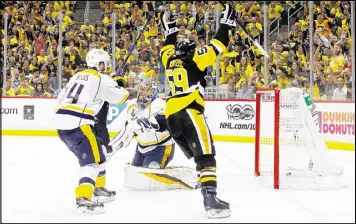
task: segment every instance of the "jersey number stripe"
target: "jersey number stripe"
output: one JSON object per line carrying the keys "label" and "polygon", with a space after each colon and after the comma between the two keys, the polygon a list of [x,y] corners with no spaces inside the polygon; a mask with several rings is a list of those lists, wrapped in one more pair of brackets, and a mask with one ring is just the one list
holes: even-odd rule
{"label": "jersey number stripe", "polygon": [[171,88],[172,94],[172,96],[177,95],[175,94],[180,93],[186,91],[189,87],[187,73],[186,69],[182,68],[175,68],[174,70],[170,69],[166,70],[166,73],[168,77],[168,81]]}
{"label": "jersey number stripe", "polygon": [[[72,100],[72,104],[76,104],[78,100],[80,93],[81,93],[84,86],[84,85],[76,83],[74,83],[74,84],[67,95],[67,98],[71,98]],[[74,90],[75,92],[74,97],[73,94]]]}

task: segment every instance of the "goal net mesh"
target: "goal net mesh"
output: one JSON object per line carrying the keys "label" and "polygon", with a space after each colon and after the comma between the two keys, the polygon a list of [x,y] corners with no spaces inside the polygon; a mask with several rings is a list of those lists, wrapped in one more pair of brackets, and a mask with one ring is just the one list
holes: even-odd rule
{"label": "goal net mesh", "polygon": [[[313,119],[312,115],[305,102],[303,94],[303,90],[296,88],[281,90],[278,95],[274,90],[260,91],[260,113],[256,115],[259,116],[260,122],[259,128],[260,136],[257,140],[259,145],[259,156],[258,167],[261,176],[273,176],[274,184],[278,183],[278,188],[317,189],[339,188],[347,185],[342,167],[336,164],[334,160],[329,155],[328,148],[319,132],[319,128]],[[274,143],[279,143],[277,147]],[[277,102],[277,107],[274,106]]]}

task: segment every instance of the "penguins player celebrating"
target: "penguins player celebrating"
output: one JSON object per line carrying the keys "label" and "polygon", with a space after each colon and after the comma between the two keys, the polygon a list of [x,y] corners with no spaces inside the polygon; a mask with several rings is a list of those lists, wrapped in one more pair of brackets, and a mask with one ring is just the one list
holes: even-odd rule
{"label": "penguins player celebrating", "polygon": [[206,84],[205,76],[207,73],[207,67],[216,63],[216,56],[221,54],[226,51],[226,47],[229,42],[228,32],[236,26],[236,12],[231,5],[225,3],[220,20],[220,27],[215,36],[210,42],[209,45],[198,48],[192,40],[185,39],[177,41],[178,28],[175,21],[168,8],[163,12],[161,12],[160,22],[165,32],[165,43],[160,53],[170,87],[170,92],[166,100],[166,116],[168,124],[168,130],[175,141],[183,151],[188,159],[193,157],[196,164],[196,168],[200,175],[199,179],[204,200],[204,206],[209,218],[221,218],[230,216],[230,204],[217,198],[217,188],[215,150],[212,137],[204,116],[204,101],[203,97]]}

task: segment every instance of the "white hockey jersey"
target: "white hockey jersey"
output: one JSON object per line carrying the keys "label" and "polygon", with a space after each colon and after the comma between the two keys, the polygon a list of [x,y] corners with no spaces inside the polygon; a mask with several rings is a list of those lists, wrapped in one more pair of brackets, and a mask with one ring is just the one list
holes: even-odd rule
{"label": "white hockey jersey", "polygon": [[116,82],[109,76],[90,69],[88,69],[74,75],[69,81],[65,88],[61,92],[57,99],[59,103],[59,107],[57,108],[55,117],[57,125],[57,129],[64,130],[70,130],[87,124],[94,125],[94,117],[99,112],[105,101],[111,103],[120,104],[125,102],[129,95],[127,90],[118,86]]}
{"label": "white hockey jersey", "polygon": [[166,118],[165,115],[165,101],[159,98],[157,98],[154,100],[144,108],[140,108],[141,104],[137,104],[137,99],[132,100],[128,106],[126,110],[128,117],[146,118],[149,119],[150,123],[156,124],[155,126],[159,129],[145,129],[143,133],[137,135],[136,139],[138,143],[140,153],[145,153],[151,151],[157,147],[157,146],[170,145],[174,143],[174,141],[168,131]]}

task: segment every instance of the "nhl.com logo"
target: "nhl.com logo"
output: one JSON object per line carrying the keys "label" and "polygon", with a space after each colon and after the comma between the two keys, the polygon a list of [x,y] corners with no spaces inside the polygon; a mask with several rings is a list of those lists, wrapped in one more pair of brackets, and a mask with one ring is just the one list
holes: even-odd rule
{"label": "nhl.com logo", "polygon": [[255,116],[255,112],[250,104],[246,104],[243,106],[242,106],[238,104],[233,105],[231,104],[226,107],[228,118],[230,120],[250,120]]}

